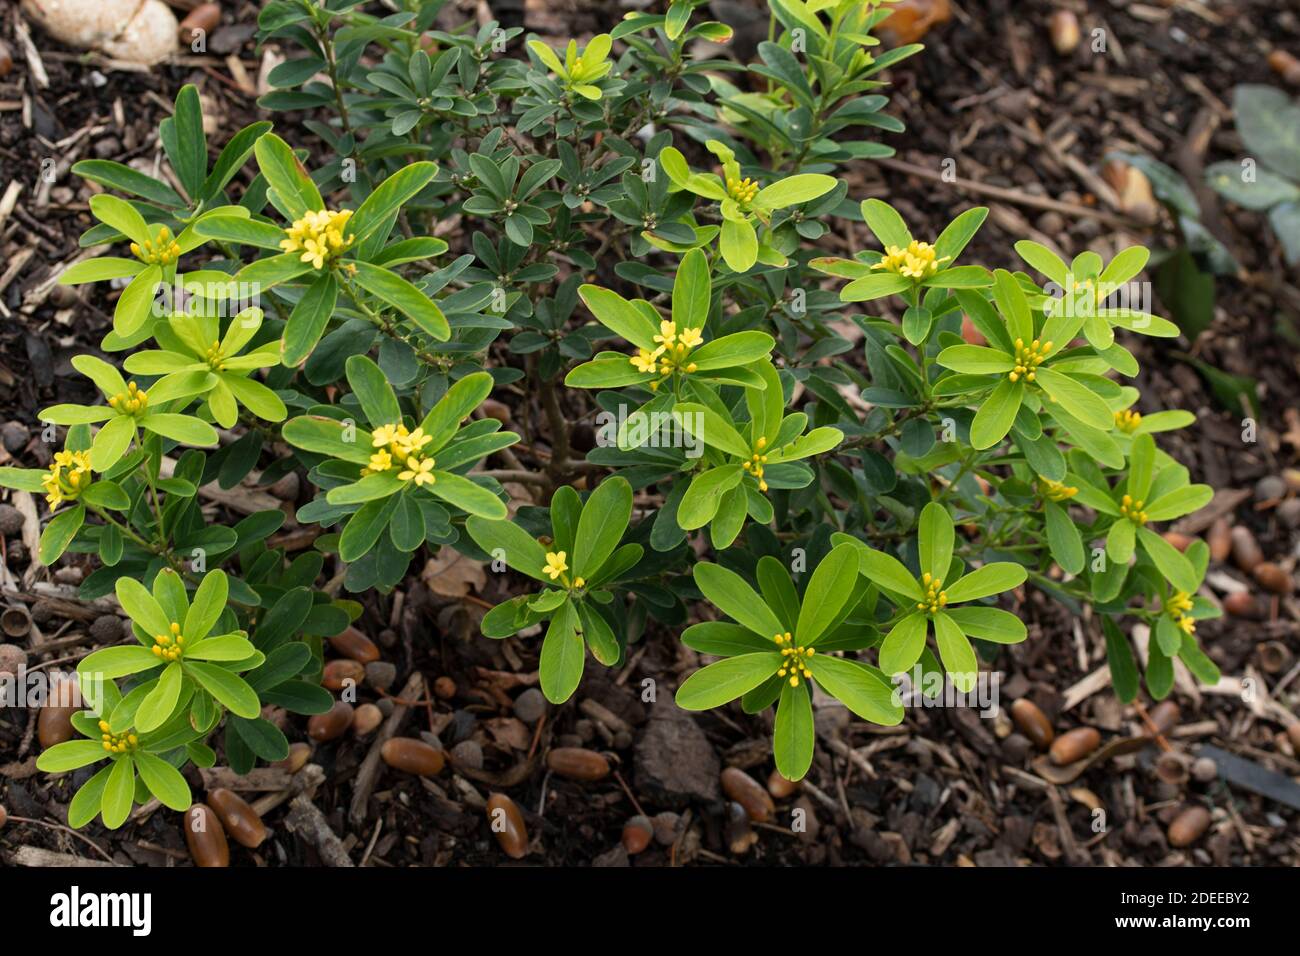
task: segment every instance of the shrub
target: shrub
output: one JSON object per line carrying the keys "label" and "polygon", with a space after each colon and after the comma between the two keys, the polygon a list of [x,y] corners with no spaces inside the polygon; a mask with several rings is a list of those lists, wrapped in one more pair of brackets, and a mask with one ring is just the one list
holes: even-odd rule
{"label": "shrub", "polygon": [[[1214,608],[1196,595],[1208,557],[1199,543],[1181,554],[1151,528],[1196,510],[1211,497],[1153,438],[1193,421],[1187,412],[1136,413],[1138,365],[1123,336],[1177,334],[1169,322],[1112,300],[1146,265],[1145,248],[1064,260],[1030,241],[1015,246],[1028,271],[988,270],[965,255],[987,212],[968,208],[935,237],[918,238],[884,200],[852,201],[843,165],[890,153],[861,130],[896,130],[879,74],[920,47],[881,51],[871,29],[889,12],[884,2],[773,0],[773,30],[753,65],[697,57],[698,41],[727,42],[730,27],[698,18],[701,2],[674,0],[665,15],[631,13],[612,32],[560,52],[491,23],[476,33],[430,30],[439,3],[415,3],[378,19],[353,2],[274,0],[261,13],[262,36],[304,50],[274,71],[262,106],[322,117],[304,124],[333,157],[296,150],[262,123],[238,132],[210,167],[196,91],[185,87],[159,136],[184,192],[110,161],[80,162],[78,173],[128,198],[97,194],[85,245],[130,242],[135,259],[95,258],[67,270],[65,283],[129,277],[102,348],[124,357],[131,381],[91,355],[75,363],[107,397],[106,406],[55,405],[40,416],[68,430],[50,470],[0,469],[0,483],[47,495],[53,513],[41,541],[45,564],[68,551],[97,554],[103,566],[81,588],[88,599],[115,589],[141,646],[107,647],[82,661],[83,681],[103,680],[99,707],[76,722],[88,739],[46,751],[39,766],[54,772],[109,758],[74,801],[74,824],[100,813],[114,827],[150,792],[179,810],[190,800],[176,767],[215,761],[208,739],[224,721],[225,758],[238,771],[285,755],[285,737],[258,714],[263,703],[318,714],[332,701],[318,686],[321,640],[356,619],[362,606],[316,587],[327,554],[347,565],[342,587],[356,595],[396,588],[421,549],[448,545],[529,579],[481,621],[489,639],[545,624],[538,669],[544,694],[558,704],[574,694],[590,656],[614,668],[650,629],[679,631],[686,646],[716,659],[681,683],[678,706],[775,711],[776,766],[790,779],[806,774],[814,751],[810,681],[874,724],[903,719],[895,675],[943,676],[966,690],[997,646],[1026,639],[1021,619],[995,606],[1000,595],[1032,585],[1076,610],[1090,602],[1104,629],[1116,693],[1130,701],[1139,690],[1137,663],[1119,622],[1138,619],[1153,627],[1144,681],[1155,698],[1170,692],[1175,657],[1206,682],[1218,680],[1193,633]],[[283,516],[266,510],[229,527],[203,519],[197,488],[238,483],[260,464],[262,482],[304,470],[315,493],[296,520],[322,528],[312,550],[293,559],[267,543]],[[832,222],[863,222],[879,245],[842,258],[823,254]],[[478,411],[492,393],[517,400],[517,431]],[[525,482],[542,503],[511,503],[502,483]],[[598,423],[596,446],[581,451],[574,422]],[[221,448],[214,425],[243,433]]]}

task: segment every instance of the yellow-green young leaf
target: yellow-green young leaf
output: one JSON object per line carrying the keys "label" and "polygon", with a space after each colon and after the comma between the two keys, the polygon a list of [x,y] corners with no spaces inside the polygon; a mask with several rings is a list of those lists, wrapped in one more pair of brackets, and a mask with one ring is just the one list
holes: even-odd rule
{"label": "yellow-green young leaf", "polygon": [[185,654],[186,660],[202,660],[224,662],[246,661],[257,653],[256,648],[244,637],[239,634],[229,634],[206,638],[192,645],[187,644]]}
{"label": "yellow-green young leaf", "polygon": [[672,307],[672,319],[679,331],[689,328],[704,328],[709,315],[711,296],[711,284],[708,260],[702,250],[694,249],[683,256],[675,278],[671,303]]}
{"label": "yellow-green young leaf", "polygon": [[767,357],[775,346],[775,340],[767,333],[759,331],[743,331],[723,336],[699,347],[690,356],[690,361],[701,371],[745,365]]}
{"label": "yellow-green young leaf", "polygon": [[885,589],[920,602],[924,595],[918,582],[906,566],[892,556],[870,548],[856,539],[854,545],[858,550],[861,573],[874,583]]}
{"label": "yellow-green young leaf", "polygon": [[539,677],[542,690],[549,702],[559,705],[571,697],[581,680],[585,661],[585,647],[583,638],[578,631],[579,623],[578,615],[571,601],[565,601],[552,619],[544,639],[539,660]]}
{"label": "yellow-green young leaf", "polygon": [[726,218],[722,224],[720,235],[720,251],[725,262],[734,272],[743,273],[749,270],[758,259],[758,242],[757,235],[752,225],[747,220],[738,221]]}
{"label": "yellow-green young leaf", "polygon": [[796,645],[805,646],[815,643],[836,619],[852,594],[860,569],[858,549],[852,544],[846,543],[834,547],[818,565],[812,574],[805,590],[795,632]]}
{"label": "yellow-green young leaf", "polygon": [[330,489],[326,496],[328,503],[336,505],[358,504],[387,498],[393,495],[403,487],[405,482],[398,477],[399,471],[394,468],[383,472],[370,474],[351,484],[341,486]]}
{"label": "yellow-green young leaf", "polygon": [[192,798],[189,786],[179,771],[161,758],[144,751],[137,751],[134,755],[135,764],[140,776],[149,792],[165,805],[174,810],[185,811],[191,806]]}
{"label": "yellow-green young leaf", "polygon": [[689,531],[702,527],[710,521],[717,512],[721,496],[739,484],[744,474],[740,464],[731,464],[707,470],[693,477],[678,506],[677,513],[677,523],[682,530]]}
{"label": "yellow-green young leaf", "polygon": [[81,494],[80,500],[87,505],[119,511],[127,511],[131,505],[130,497],[117,483],[107,480],[101,480],[95,482],[84,489]]}
{"label": "yellow-green young leaf", "polygon": [[1027,297],[1014,276],[1005,270],[1001,269],[995,271],[993,295],[999,311],[1006,321],[1011,340],[1021,339],[1028,344],[1034,339],[1032,317]]}
{"label": "yellow-green young leaf", "polygon": [[213,215],[201,218],[193,227],[195,233],[200,237],[272,250],[280,250],[280,244],[286,237],[285,231],[273,225],[237,215]]}
{"label": "yellow-green young leaf", "polygon": [[1069,269],[1065,262],[1045,246],[1029,240],[1022,240],[1015,243],[1014,249],[1026,263],[1048,278],[1062,290],[1067,292]]}
{"label": "yellow-green young leaf", "polygon": [[1207,505],[1213,497],[1214,491],[1210,486],[1203,484],[1195,484],[1182,486],[1162,495],[1147,505],[1145,509],[1149,521],[1166,521],[1192,513]]}
{"label": "yellow-green young leaf", "polygon": [[953,520],[945,507],[937,502],[931,502],[922,509],[918,525],[918,540],[920,563],[923,572],[928,572],[941,585],[947,575],[952,557],[954,534]]}
{"label": "yellow-green young leaf", "polygon": [[1024,396],[1024,384],[1003,378],[977,411],[971,426],[971,443],[976,450],[984,450],[998,444],[1009,432],[1019,410]]}
{"label": "yellow-green young leaf", "polygon": [[1022,642],[1028,636],[1025,624],[1015,615],[998,608],[978,606],[950,608],[946,610],[947,615],[958,624],[964,633],[971,637],[996,643],[1009,644]]}
{"label": "yellow-green young leaf", "polygon": [[43,478],[49,474],[47,470],[28,469],[9,467],[0,467],[0,486],[35,493],[44,493]]}
{"label": "yellow-green young leaf", "polygon": [[114,762],[103,793],[101,810],[104,824],[110,829],[116,829],[125,821],[132,807],[135,788],[135,767],[133,758],[129,754],[118,757]]}
{"label": "yellow-green young leaf", "polygon": [[142,428],[186,445],[201,447],[215,447],[219,441],[219,437],[215,429],[209,424],[193,416],[173,413],[151,412],[141,418],[139,422]]}
{"label": "yellow-green young leaf", "polygon": [[[110,764],[102,769],[93,776],[77,791],[68,807],[68,824],[76,830],[91,822],[100,813],[104,791],[113,769],[114,765]],[[101,746],[100,753],[104,753]]]}
{"label": "yellow-green young leaf", "polygon": [[654,339],[659,330],[655,323],[633,304],[617,293],[595,285],[582,285],[578,291],[579,296],[595,318],[603,325],[620,337],[641,349],[653,351],[658,347]]}
{"label": "yellow-green young leaf", "polygon": [[138,274],[146,268],[145,264],[131,259],[108,257],[101,257],[74,263],[61,273],[59,279],[60,285],[74,285],[134,276]]}
{"label": "yellow-green young leaf", "polygon": [[92,214],[102,222],[112,227],[135,243],[142,245],[153,238],[145,221],[139,212],[125,200],[107,193],[102,193],[92,196],[89,203]]}
{"label": "yellow-green young leaf", "polygon": [[902,722],[903,708],[894,695],[894,688],[881,673],[857,661],[817,654],[806,661],[819,685],[856,715],[870,722],[885,726],[893,726]]}
{"label": "yellow-green young leaf", "polygon": [[779,620],[763,600],[746,581],[734,572],[719,565],[706,562],[695,564],[693,571],[694,580],[707,600],[734,620],[761,636],[773,636],[784,631]]}
{"label": "yellow-green young leaf", "polygon": [[173,661],[164,668],[154,687],[141,703],[135,714],[135,725],[139,732],[147,733],[161,726],[171,717],[179,698],[183,680],[182,664]]}
{"label": "yellow-green young leaf", "polygon": [[253,719],[260,715],[260,703],[256,692],[241,678],[224,668],[213,664],[198,662],[186,662],[184,666],[186,674],[194,679],[220,703],[237,716]]}
{"label": "yellow-green young leaf", "polygon": [[1005,592],[1019,586],[1027,579],[1027,572],[1023,566],[1010,562],[993,562],[965,575],[945,589],[949,604],[961,603]]}
{"label": "yellow-green young leaf", "polygon": [[696,711],[720,706],[738,698],[773,676],[782,665],[783,659],[778,651],[743,654],[715,662],[695,672],[682,683],[675,694],[675,703],[682,709]]}
{"label": "yellow-green young leaf", "polygon": [[[1161,536],[1144,527],[1138,527],[1137,538],[1143,549],[1155,564],[1157,568],[1177,589],[1190,593],[1195,592],[1200,584],[1200,577],[1186,556],[1175,548]],[[1120,523],[1132,524],[1121,519]]]}
{"label": "yellow-green young leaf", "polygon": [[770,361],[754,363],[751,367],[764,381],[764,389],[745,388],[745,398],[751,421],[751,440],[756,442],[759,437],[765,438],[767,449],[772,449],[784,418],[785,398],[779,373]]}
{"label": "yellow-green young leaf", "polygon": [[936,358],[937,362],[944,367],[960,373],[983,375],[1009,372],[1016,366],[1013,357],[1002,350],[987,347],[970,345],[958,345],[944,348]]}
{"label": "yellow-green young leaf", "polygon": [[749,444],[729,422],[712,409],[697,403],[679,403],[673,407],[673,417],[682,429],[710,446],[731,455],[748,460],[751,453]]}
{"label": "yellow-green young leaf", "polygon": [[[1129,459],[1129,470],[1126,491],[1134,500],[1145,501],[1151,488],[1155,461],[1155,440],[1149,435],[1139,435],[1133,439]],[[1171,655],[1175,652],[1170,650]]]}
{"label": "yellow-green young leaf", "polygon": [[[1114,427],[1113,413],[1103,398],[1075,379],[1049,368],[1041,367],[1037,370],[1036,382],[1053,403],[1058,403],[1067,413],[1085,424],[1102,431],[1107,431]],[[1049,402],[1046,406],[1050,413],[1054,406]]]}
{"label": "yellow-green young leaf", "polygon": [[886,249],[891,246],[905,248],[910,244],[912,237],[899,213],[887,203],[878,199],[869,199],[862,202],[861,210],[868,227]]}
{"label": "yellow-green young leaf", "polygon": [[631,485],[622,477],[614,476],[603,480],[585,503],[578,523],[572,565],[574,574],[579,577],[591,577],[598,573],[616,547],[627,527],[631,512],[633,495]]}
{"label": "yellow-green young leaf", "polygon": [[567,72],[564,66],[551,48],[539,40],[528,40],[527,46],[543,63],[548,69],[562,77],[567,77]]}
{"label": "yellow-green young leaf", "polygon": [[493,386],[492,376],[486,372],[476,372],[465,376],[451,386],[425,417],[420,425],[431,440],[425,448],[426,454],[433,455],[442,449],[454,436],[460,425],[489,395]]}
{"label": "yellow-green young leaf", "polygon": [[154,307],[156,290],[162,278],[162,268],[157,265],[149,265],[143,271],[136,275],[121,293],[114,311],[113,330],[121,336],[130,336],[144,328],[151,316]]}
{"label": "yellow-green young leaf", "polygon": [[360,464],[366,464],[370,458],[372,437],[370,432],[323,416],[298,416],[286,422],[282,428],[282,435],[289,444],[304,450]]}
{"label": "yellow-green young leaf", "polygon": [[[109,680],[145,671],[158,666],[161,659],[153,654],[149,648],[139,645],[120,645],[101,649],[87,656],[78,666],[78,672],[89,677],[96,677]],[[166,634],[170,632],[165,628],[157,631],[150,630],[150,634]]]}
{"label": "yellow-green young leaf", "polygon": [[947,258],[943,271],[950,271],[954,261],[959,257],[987,217],[988,211],[987,207],[973,207],[960,214],[946,227],[935,241],[936,256],[942,259]]}
{"label": "yellow-green young leaf", "polygon": [[1119,518],[1111,526],[1107,534],[1105,548],[1106,554],[1110,561],[1117,564],[1126,565],[1132,557],[1135,547],[1136,535],[1134,523],[1125,518]]}
{"label": "yellow-green young leaf", "polygon": [[235,399],[260,419],[270,422],[282,421],[287,415],[287,409],[283,402],[275,392],[261,382],[244,376],[227,372],[220,375],[220,382],[234,395]]}
{"label": "yellow-green young leaf", "polygon": [[118,601],[131,619],[148,635],[168,634],[173,620],[154,596],[142,583],[131,577],[120,577],[115,584],[115,593]]}
{"label": "yellow-green young leaf", "polygon": [[815,740],[813,716],[810,694],[806,682],[794,687],[784,681],[774,722],[773,735],[774,758],[778,772],[788,780],[801,780],[806,774],[812,762]]}
{"label": "yellow-green young leaf", "polygon": [[1146,247],[1138,245],[1126,248],[1118,253],[1104,269],[1099,277],[1099,285],[1106,287],[1115,287],[1127,282],[1141,272],[1150,258],[1150,252]]}
{"label": "yellow-green young leaf", "polygon": [[1193,636],[1183,633],[1178,656],[1198,680],[1209,686],[1217,685],[1221,678],[1221,672],[1217,665],[1201,650]]}
{"label": "yellow-green young leaf", "polygon": [[779,209],[813,200],[827,193],[835,188],[837,181],[834,177],[822,174],[798,174],[776,182],[760,190],[756,195],[754,201],[756,205],[769,209]]}
{"label": "yellow-green young leaf", "polygon": [[36,763],[37,769],[47,773],[61,773],[81,768],[97,762],[105,758],[108,754],[99,740],[75,740],[56,744],[44,750],[38,757]]}
{"label": "yellow-green young leaf", "polygon": [[916,664],[925,648],[928,625],[928,618],[924,613],[916,611],[899,621],[886,636],[881,646],[879,654],[879,667],[885,674],[890,675],[908,671]]}
{"label": "yellow-green young leaf", "polygon": [[654,373],[642,373],[632,366],[627,356],[620,353],[601,353],[603,357],[599,357],[576,367],[568,373],[565,379],[565,385],[571,388],[618,388],[628,385],[651,381],[655,377]]}
{"label": "yellow-green young leaf", "polygon": [[936,640],[944,667],[953,685],[957,690],[965,693],[975,689],[978,676],[978,661],[971,645],[959,626],[945,613],[941,611],[933,616]]}
{"label": "yellow-green young leaf", "polygon": [[853,280],[841,291],[840,300],[847,302],[869,301],[905,291],[912,288],[913,282],[907,277],[891,272],[878,272]]}
{"label": "yellow-green young leaf", "polygon": [[50,520],[41,536],[39,544],[39,557],[41,564],[48,567],[64,553],[74,537],[83,525],[85,516],[85,508],[79,504],[68,510],[60,513]]}

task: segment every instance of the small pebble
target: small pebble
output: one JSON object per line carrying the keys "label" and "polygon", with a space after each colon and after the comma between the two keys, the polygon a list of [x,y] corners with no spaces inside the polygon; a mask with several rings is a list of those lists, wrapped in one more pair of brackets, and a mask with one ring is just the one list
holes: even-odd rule
{"label": "small pebble", "polygon": [[526,723],[534,723],[546,713],[547,702],[542,692],[537,688],[528,688],[514,700],[514,711],[516,716]]}

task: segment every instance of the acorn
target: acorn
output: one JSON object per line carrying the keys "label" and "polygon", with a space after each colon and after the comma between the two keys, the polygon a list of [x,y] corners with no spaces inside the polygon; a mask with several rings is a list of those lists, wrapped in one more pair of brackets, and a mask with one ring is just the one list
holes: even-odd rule
{"label": "acorn", "polygon": [[1232,554],[1235,561],[1241,569],[1247,572],[1252,572],[1256,566],[1264,560],[1262,551],[1252,532],[1244,526],[1233,526],[1231,532]]}
{"label": "acorn", "polygon": [[1077,47],[1081,39],[1080,25],[1076,15],[1071,11],[1062,9],[1054,11],[1049,20],[1049,33],[1052,44],[1058,54],[1066,55],[1074,51]]}
{"label": "acorn", "polygon": [[202,803],[195,803],[185,812],[183,826],[187,845],[196,867],[229,867],[229,846],[220,820],[211,808]]}
{"label": "acorn", "polygon": [[267,828],[255,810],[237,794],[226,788],[218,788],[209,792],[208,797],[209,804],[218,817],[229,836],[242,846],[251,849],[256,849],[264,842],[268,834]]}
{"label": "acorn", "polygon": [[1264,561],[1255,565],[1251,573],[1257,582],[1267,590],[1275,594],[1286,595],[1291,592],[1293,583],[1290,574],[1276,563],[1268,561]]}
{"label": "acorn", "polygon": [[342,632],[329,638],[332,648],[338,653],[359,662],[364,665],[380,658],[380,652],[378,646],[368,637],[355,627],[350,625]]}
{"label": "acorn", "polygon": [[443,770],[447,758],[443,751],[415,738],[395,737],[383,743],[381,750],[381,756],[385,763],[396,770],[421,776],[434,776]]}
{"label": "acorn", "polygon": [[1170,845],[1176,848],[1185,848],[1198,840],[1209,827],[1211,820],[1210,812],[1204,806],[1192,805],[1181,811],[1169,825],[1167,833]]}
{"label": "acorn", "polygon": [[221,7],[217,2],[202,3],[190,10],[179,25],[179,34],[180,42],[187,46],[192,46],[196,39],[209,35],[220,25],[222,17]]}
{"label": "acorn", "polygon": [[736,767],[728,767],[721,773],[721,785],[725,794],[742,807],[750,820],[758,822],[770,822],[775,813],[775,805],[767,790],[744,771]]}
{"label": "acorn", "polygon": [[486,806],[489,825],[506,855],[514,859],[521,859],[528,854],[528,836],[523,816],[514,801],[504,794],[495,791],[489,795]]}
{"label": "acorn", "polygon": [[1282,78],[1284,82],[1294,86],[1300,86],[1300,60],[1287,51],[1280,49],[1275,49],[1268,54],[1267,62],[1270,68]]}
{"label": "acorn", "polygon": [[1019,698],[1010,706],[1011,717],[1023,735],[1027,738],[1040,750],[1047,750],[1056,735],[1046,716],[1039,707],[1027,698]]}
{"label": "acorn", "polygon": [[287,770],[291,774],[296,773],[304,767],[310,758],[313,749],[310,744],[301,741],[290,744],[288,756],[282,760],[274,762],[270,766],[279,769]]}
{"label": "acorn", "polygon": [[347,658],[330,660],[324,666],[322,673],[322,685],[332,691],[341,691],[347,686],[355,686],[365,679],[365,665],[355,660]]}
{"label": "acorn", "polygon": [[307,730],[309,738],[318,742],[324,742],[336,739],[340,736],[351,726],[353,718],[353,708],[351,704],[337,700],[330,710],[324,713],[314,715],[309,718]]}
{"label": "acorn", "polygon": [[1236,591],[1225,596],[1222,602],[1224,610],[1232,616],[1255,620],[1262,618],[1262,610],[1254,595],[1247,591]]}
{"label": "acorn", "polygon": [[1180,552],[1185,552],[1193,540],[1190,536],[1170,530],[1163,533],[1164,540]]}
{"label": "acorn", "polygon": [[449,700],[455,696],[457,692],[457,686],[455,681],[451,678],[445,675],[439,677],[434,681],[433,688],[435,696],[442,700]]}
{"label": "acorn", "polygon": [[1232,550],[1232,525],[1226,517],[1220,517],[1214,521],[1209,530],[1206,538],[1212,560],[1221,563],[1227,560]]}
{"label": "acorn", "polygon": [[364,703],[356,708],[353,717],[351,728],[353,733],[359,737],[364,737],[374,732],[384,720],[383,713],[375,703]]}
{"label": "acorn", "polygon": [[785,777],[777,770],[773,769],[768,778],[767,785],[768,791],[774,799],[780,800],[788,798],[799,789],[799,782],[790,780]]}
{"label": "acorn", "polygon": [[636,855],[644,851],[653,838],[654,834],[653,826],[650,820],[642,815],[632,816],[625,824],[622,831],[621,842],[629,855]]}
{"label": "acorn", "polygon": [[1098,748],[1101,741],[1100,733],[1093,727],[1080,727],[1069,731],[1055,738],[1050,747],[1050,759],[1058,766],[1064,766],[1085,758]]}
{"label": "acorn", "polygon": [[602,779],[610,773],[609,761],[600,753],[582,748],[568,747],[558,747],[550,750],[547,755],[546,761],[549,769],[563,777],[581,782],[592,782]]}

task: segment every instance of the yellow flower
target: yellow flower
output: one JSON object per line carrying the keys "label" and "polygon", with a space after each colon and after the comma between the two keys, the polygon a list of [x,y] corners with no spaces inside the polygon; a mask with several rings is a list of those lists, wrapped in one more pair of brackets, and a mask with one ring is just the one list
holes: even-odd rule
{"label": "yellow flower", "polygon": [[108,398],[109,406],[120,414],[138,416],[146,410],[148,401],[147,391],[138,388],[136,382],[132,381],[128,383],[127,391]]}
{"label": "yellow flower", "polygon": [[372,440],[372,447],[381,448],[387,446],[396,442],[399,434],[399,426],[391,424],[380,425],[373,433]]}
{"label": "yellow flower", "polygon": [[1038,481],[1040,492],[1049,500],[1055,502],[1065,501],[1075,496],[1079,489],[1075,486],[1069,486],[1061,482],[1039,476]]}
{"label": "yellow flower", "polygon": [[162,660],[174,661],[180,658],[183,654],[184,637],[182,636],[179,623],[173,622],[170,626],[170,633],[157,635],[154,639],[155,643],[151,649],[153,654]]}
{"label": "yellow flower", "polygon": [[406,463],[406,469],[399,472],[398,479],[405,481],[413,480],[417,486],[435,483],[435,478],[431,473],[435,465],[434,458],[419,459],[411,456]]}
{"label": "yellow flower", "polygon": [[666,348],[674,344],[676,337],[676,327],[674,322],[666,320],[660,322],[660,333],[653,337],[653,341]]}
{"label": "yellow flower", "polygon": [[287,252],[301,252],[301,261],[311,263],[314,269],[320,269],[346,251],[356,237],[345,234],[346,227],[352,215],[350,210],[331,211],[324,209],[316,211],[308,211],[285,231],[287,237],[278,244]]}
{"label": "yellow flower", "polygon": [[161,225],[154,240],[145,240],[142,246],[134,242],[129,245],[133,254],[144,263],[165,266],[175,262],[179,257],[181,252],[179,244],[174,240],[168,227]]}
{"label": "yellow flower", "polygon": [[1127,410],[1114,412],[1115,425],[1118,430],[1126,434],[1133,434],[1141,424],[1142,417],[1141,414],[1133,410]]}
{"label": "yellow flower", "polygon": [[47,503],[52,511],[64,501],[76,499],[92,481],[92,473],[89,453],[82,451],[64,451],[56,453],[48,474],[42,476],[42,484],[46,494]]}
{"label": "yellow flower", "polygon": [[631,357],[630,360],[633,366],[639,371],[643,373],[653,373],[656,369],[656,361],[662,349],[651,352],[645,349],[639,349],[637,355]]}
{"label": "yellow flower", "polygon": [[387,449],[381,449],[371,455],[368,465],[369,472],[382,472],[391,469],[393,463],[391,455]]}
{"label": "yellow flower", "polygon": [[1193,608],[1193,602],[1191,596],[1185,591],[1175,591],[1167,601],[1164,610],[1174,621],[1181,631],[1188,635],[1194,635],[1196,624],[1195,620],[1186,613]]}
{"label": "yellow flower", "polygon": [[921,583],[925,591],[925,597],[923,601],[917,603],[917,609],[931,613],[935,613],[947,604],[947,593],[941,589],[941,582],[928,572],[922,575]]}
{"label": "yellow flower", "polygon": [[563,551],[558,552],[548,552],[546,555],[546,563],[542,570],[551,577],[553,581],[569,568],[566,562],[567,553]]}
{"label": "yellow flower", "polygon": [[906,248],[891,245],[886,247],[884,258],[870,268],[874,270],[886,270],[919,281],[929,278],[938,272],[941,264],[950,260],[950,256],[938,257],[936,248],[930,243],[916,240],[912,240]]}
{"label": "yellow flower", "polygon": [[424,433],[422,428],[418,427],[413,431],[408,433],[405,426],[399,426],[398,434],[395,443],[408,455],[417,451],[432,440],[432,436]]}
{"label": "yellow flower", "polygon": [[1126,493],[1122,498],[1120,507],[1121,515],[1137,525],[1146,525],[1148,518],[1147,514],[1144,510],[1145,501],[1141,500],[1136,500]]}
{"label": "yellow flower", "polygon": [[703,341],[700,328],[685,328],[678,335],[678,343],[683,346],[689,349],[699,346]]}

